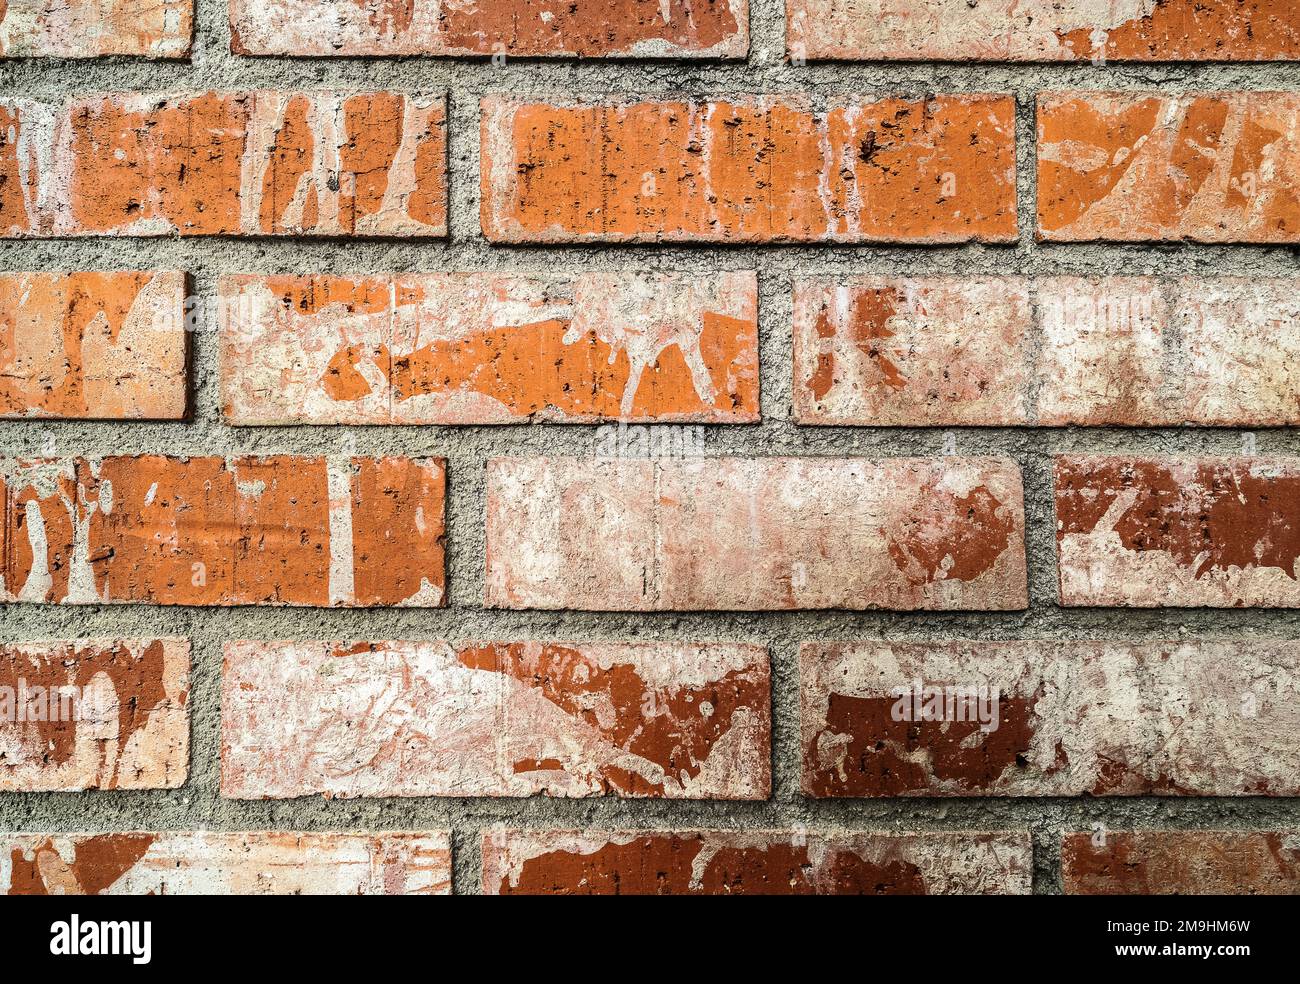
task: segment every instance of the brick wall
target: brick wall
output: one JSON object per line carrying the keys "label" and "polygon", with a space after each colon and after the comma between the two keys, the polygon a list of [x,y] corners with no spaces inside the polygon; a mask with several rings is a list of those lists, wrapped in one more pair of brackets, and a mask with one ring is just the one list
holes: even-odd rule
{"label": "brick wall", "polygon": [[10,3],[0,6],[0,619],[0,841],[6,890],[412,892],[1271,892],[1300,890],[1300,303],[1300,13],[1286,0],[955,4],[924,0],[514,0],[321,5],[317,0]]}

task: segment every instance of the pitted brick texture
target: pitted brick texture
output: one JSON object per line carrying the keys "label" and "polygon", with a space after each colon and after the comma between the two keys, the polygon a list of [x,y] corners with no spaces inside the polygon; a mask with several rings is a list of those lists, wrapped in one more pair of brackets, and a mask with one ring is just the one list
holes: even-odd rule
{"label": "pitted brick texture", "polygon": [[807,608],[981,609],[1014,611],[1027,605],[1023,497],[1020,470],[1010,459],[914,459],[740,458],[657,460],[495,459],[488,464],[486,604],[499,607],[631,611],[680,610],[777,610]]}
{"label": "pitted brick texture", "polygon": [[180,787],[187,778],[189,750],[190,643],[182,638],[0,644],[0,792],[77,791],[87,789],[143,789]]}
{"label": "pitted brick texture", "polygon": [[1026,834],[957,833],[900,834],[802,831],[551,831],[491,830],[483,836],[483,891],[488,894],[572,895],[808,895],[1028,894],[1032,864],[1030,840]]}
{"label": "pitted brick texture", "polygon": [[439,606],[444,600],[443,533],[444,467],[439,459],[300,457],[286,455],[260,458],[129,456],[98,459],[0,459],[0,489],[4,496],[3,601],[74,604],[141,603],[181,605]]}
{"label": "pitted brick texture", "polygon": [[322,16],[322,4],[314,0],[229,0],[233,52],[246,55],[345,56],[422,55],[522,57],[602,57],[743,58],[748,48],[748,0],[382,0],[378,4],[352,0],[328,4],[329,17]]}
{"label": "pitted brick texture", "polygon": [[566,422],[751,422],[758,419],[757,281],[751,272],[687,278],[673,275],[580,273],[573,276],[450,274],[356,277],[303,277],[229,276],[221,279],[223,413],[231,423],[493,424],[538,419]]}
{"label": "pitted brick texture", "polygon": [[193,24],[194,0],[8,0],[0,6],[0,58],[91,58],[110,55],[126,55],[165,59],[186,58],[190,53]]}
{"label": "pitted brick texture", "polygon": [[492,242],[905,242],[909,243],[1008,242],[1016,238],[1014,101],[1006,96],[938,96],[925,101],[836,99],[821,110],[799,96],[708,101],[657,102],[613,99],[596,104],[546,104],[488,96],[481,104],[481,222],[484,235]]}
{"label": "pitted brick texture", "polygon": [[227,644],[223,675],[222,791],[227,797],[282,798],[322,793],[328,796],[584,796],[604,794],[695,799],[766,799],[770,793],[770,692],[767,653],[762,647],[741,645],[546,643],[241,643]]}
{"label": "pitted brick texture", "polygon": [[11,895],[296,895],[368,895],[449,894],[451,877],[450,840],[446,832],[397,833],[168,832],[0,834],[0,847],[7,863],[0,865],[0,893]]}
{"label": "pitted brick texture", "polygon": [[808,643],[801,650],[802,792],[811,796],[1054,796],[1177,795],[1188,796],[1297,795],[1300,791],[1300,643],[1281,641],[1189,643],[1060,642]]}
{"label": "pitted brick texture", "polygon": [[1139,894],[1144,895],[1291,895],[1300,894],[1300,831],[1176,831],[1144,830],[1065,834],[1062,839],[1062,888],[1066,894],[1109,895]]}
{"label": "pitted brick texture", "polygon": [[391,93],[261,92],[147,95],[130,93],[74,98],[61,102],[14,98],[0,99],[0,237],[217,235],[442,236],[446,234],[445,107],[444,97]]}

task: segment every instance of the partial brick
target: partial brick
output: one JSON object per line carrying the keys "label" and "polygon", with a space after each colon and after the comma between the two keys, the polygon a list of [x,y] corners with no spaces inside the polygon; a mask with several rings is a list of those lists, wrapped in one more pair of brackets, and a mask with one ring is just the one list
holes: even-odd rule
{"label": "partial brick", "polygon": [[189,738],[188,698],[190,665],[190,642],[181,638],[0,644],[0,792],[28,792],[176,788],[184,783],[188,770]]}
{"label": "partial brick", "polygon": [[370,895],[451,894],[450,835],[444,831],[420,832],[340,833],[260,832],[236,833],[166,832],[0,834],[5,863],[0,865],[0,893],[11,895]]}
{"label": "partial brick", "polygon": [[77,604],[140,603],[187,605],[438,606],[444,601],[444,465],[440,459],[305,457],[283,455],[257,458],[125,456],[96,459],[0,459],[0,489],[4,500],[3,566],[0,596],[4,601]]}
{"label": "partial brick", "polygon": [[1062,890],[1067,894],[1094,895],[1300,895],[1300,831],[1117,831],[1105,830],[1103,836],[1090,832],[1066,833],[1061,839]]}
{"label": "partial brick", "polygon": [[1061,605],[1071,606],[1190,607],[1300,607],[1297,560],[1300,556],[1300,459],[1276,457],[1207,458],[1072,456],[1059,456],[1055,463],[1055,503]]}
{"label": "partial brick", "polygon": [[1300,643],[1279,640],[1262,642],[1048,642],[805,643],[801,650],[802,790],[813,797],[1169,795],[1193,796],[1300,795]]}
{"label": "partial brick", "polygon": [[434,55],[439,56],[563,57],[743,58],[748,50],[748,0],[568,0],[562,3],[533,0],[463,0],[454,4],[430,0],[399,0],[375,6],[359,0],[325,4],[320,0],[231,0],[231,49],[241,55],[352,56]]}
{"label": "partial brick", "polygon": [[288,642],[235,642],[225,645],[222,721],[222,793],[232,798],[288,798],[320,793],[330,797],[600,795],[702,799],[767,799],[771,791],[769,662],[763,647],[737,644],[603,643]]}
{"label": "partial brick", "polygon": [[978,3],[955,3],[950,0],[787,0],[788,46],[792,57],[843,60],[1035,61],[1154,62],[1183,61],[1263,61],[1300,59],[1300,11],[1291,0],[1081,0],[1064,4],[1057,0],[984,0]]}
{"label": "partial brick", "polygon": [[179,59],[189,56],[193,31],[193,0],[8,0],[0,6],[0,58],[30,58],[51,57],[76,59],[115,55],[138,56],[162,59]]}
{"label": "partial brick", "polygon": [[1017,610],[1027,606],[1022,482],[1016,463],[1003,458],[888,459],[794,458],[739,458],[666,460],[537,458],[488,461],[486,603],[493,607],[635,611],[664,610],[759,610],[848,608]]}
{"label": "partial brick", "polygon": [[1269,427],[1300,424],[1300,283],[1294,279],[1103,277],[978,277],[802,277],[794,283],[794,412],[800,424],[882,426],[1080,425]]}
{"label": "partial brick", "polygon": [[916,833],[716,830],[710,831],[541,831],[497,829],[483,835],[483,890],[485,894],[559,895],[857,895],[1028,894],[1031,886],[1032,854],[1030,838],[1026,833]]}
{"label": "partial brick", "polygon": [[497,424],[539,419],[567,422],[751,422],[759,419],[756,275],[752,272],[699,275],[590,273],[567,275],[420,274],[373,276],[228,276],[219,280],[222,320],[222,382],[224,417],[233,424]]}
{"label": "partial brick", "polygon": [[181,419],[187,410],[185,297],[187,277],[179,272],[0,273],[0,418]]}
{"label": "partial brick", "polygon": [[1293,92],[1235,92],[1183,94],[1067,92],[1041,95],[1038,104],[1038,237],[1050,241],[1187,241],[1217,243],[1294,243],[1300,240],[1300,156],[1300,94]]}
{"label": "partial brick", "polygon": [[1005,96],[974,95],[912,100],[835,100],[815,110],[811,98],[796,96],[739,98],[727,101],[656,102],[627,99],[594,104],[529,103],[501,97],[484,98],[481,109],[481,222],[484,236],[495,242],[898,242],[902,243],[1011,242],[1017,237],[1014,100]]}
{"label": "partial brick", "polygon": [[89,236],[260,235],[436,237],[446,235],[445,99],[394,92],[345,93],[257,91],[176,95],[125,93],[46,102],[20,98],[0,99],[0,237]]}

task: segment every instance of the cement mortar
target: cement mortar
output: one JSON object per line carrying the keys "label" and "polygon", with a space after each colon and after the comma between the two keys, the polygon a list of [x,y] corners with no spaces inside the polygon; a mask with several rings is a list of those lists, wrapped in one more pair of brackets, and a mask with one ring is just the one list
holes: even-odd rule
{"label": "cement mortar", "polygon": [[[313,830],[452,829],[457,893],[479,891],[479,831],[495,824],[535,827],[954,829],[1028,829],[1035,838],[1035,892],[1059,891],[1059,832],[1093,827],[1264,828],[1300,826],[1300,800],[1255,798],[909,799],[811,801],[799,795],[797,648],[802,639],[1300,638],[1300,611],[1060,609],[1056,604],[1050,455],[1061,452],[1239,454],[1243,435],[1230,429],[954,428],[957,454],[1009,454],[1021,464],[1025,481],[1031,609],[1016,613],[815,612],[606,614],[493,611],[482,608],[485,460],[500,455],[591,455],[599,444],[598,428],[583,426],[229,428],[220,422],[215,325],[208,322],[193,337],[194,419],[187,423],[0,423],[0,455],[349,453],[446,456],[449,607],[439,610],[9,606],[0,608],[3,640],[179,635],[194,642],[191,779],[179,791],[0,794],[0,830],[267,829]],[[0,241],[0,270],[181,269],[192,272],[195,294],[213,299],[218,274],[573,269],[758,270],[763,424],[705,428],[706,455],[929,455],[943,453],[946,430],[919,428],[796,428],[791,422],[791,277],[797,274],[1131,274],[1273,277],[1297,276],[1296,251],[1285,247],[1035,245],[1034,98],[1039,91],[1070,89],[1179,91],[1298,88],[1300,64],[1140,65],[784,64],[784,0],[752,0],[749,62],[668,62],[427,59],[255,59],[230,55],[226,0],[198,0],[195,47],[191,64],[129,60],[0,62],[0,95],[50,98],[88,92],[276,88],[446,92],[449,100],[450,238],[446,241],[277,238],[95,239]],[[218,795],[221,643],[238,639],[622,639],[741,640],[767,644],[773,663],[774,796],[762,803],[587,799],[432,799],[228,801]],[[500,247],[483,241],[478,224],[478,97],[491,93],[547,98],[629,93],[678,98],[792,92],[815,97],[1010,91],[1018,100],[1020,239],[1014,246]],[[1259,454],[1300,454],[1300,433],[1291,428],[1257,432]]]}

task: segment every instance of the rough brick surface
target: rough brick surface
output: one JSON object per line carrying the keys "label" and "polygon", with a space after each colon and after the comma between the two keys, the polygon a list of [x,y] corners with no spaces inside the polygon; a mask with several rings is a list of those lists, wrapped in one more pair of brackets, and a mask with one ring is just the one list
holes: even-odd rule
{"label": "rough brick surface", "polygon": [[0,866],[0,893],[11,895],[226,895],[284,895],[449,894],[451,885],[450,837],[445,831],[416,833],[178,832],[73,833],[30,833],[0,834],[0,847],[6,859]]}
{"label": "rough brick surface", "polygon": [[1300,94],[1292,92],[1237,92],[1186,94],[1070,92],[1040,95],[1038,106],[1038,234],[1041,239],[1061,241],[1163,241],[1293,243],[1300,241],[1300,125]]}
{"label": "rough brick surface", "polygon": [[167,59],[187,57],[191,48],[194,0],[25,0],[6,0],[0,7],[0,58],[90,58],[109,55],[128,55]]}
{"label": "rough brick surface", "polygon": [[1269,457],[1231,458],[1130,458],[1114,456],[1060,456],[1055,463],[1055,500],[1061,604],[1068,606],[1199,607],[1300,607],[1297,560],[1300,556],[1300,459]]}
{"label": "rough brick surface", "polygon": [[931,796],[1298,795],[1300,786],[1300,644],[1288,641],[1152,643],[1046,642],[808,643],[801,650],[802,790],[808,796]]}
{"label": "rough brick surface", "polygon": [[326,606],[437,606],[444,600],[443,537],[444,467],[438,459],[271,456],[259,458],[124,456],[99,459],[0,459],[0,484],[4,499],[2,598],[6,601],[88,604],[135,602],[184,605],[278,604]]}
{"label": "rough brick surface", "polygon": [[528,103],[493,96],[482,100],[481,169],[481,224],[487,239],[502,242],[812,242],[816,241],[938,243],[977,241],[1006,242],[1016,239],[1014,101],[1007,96],[940,96],[927,100],[839,101],[817,111],[801,97],[758,97],[725,102],[608,101],[597,105]]}
{"label": "rough brick surface", "polygon": [[385,0],[377,5],[351,0],[329,5],[329,16],[323,16],[320,0],[231,0],[232,51],[245,55],[351,56],[418,55],[533,57],[743,57],[748,49],[748,0],[461,0]]}
{"label": "rough brick surface", "polygon": [[60,103],[14,98],[0,100],[0,236],[158,235],[273,235],[442,236],[446,233],[445,99],[391,92],[356,93],[259,91],[178,95],[117,94],[76,98]]}
{"label": "rough brick surface", "polygon": [[175,788],[184,784],[188,769],[190,644],[182,638],[0,644],[0,791],[73,791],[89,789],[130,789]]}
{"label": "rough brick surface", "polygon": [[1290,279],[1103,277],[988,278],[814,277],[794,281],[794,411],[799,423],[873,426],[1086,425],[1163,426],[1192,425],[1264,427],[1300,424],[1300,282]]}
{"label": "rough brick surface", "polygon": [[0,417],[34,417],[108,419],[179,419],[185,415],[187,402],[185,301],[187,276],[178,272],[82,272],[65,274],[43,273],[0,274]]}
{"label": "rough brick surface", "polygon": [[1261,61],[1300,58],[1300,11],[1291,0],[1117,0],[986,0],[974,4],[945,0],[786,0],[790,54],[814,59],[1056,61]]}
{"label": "rough brick surface", "polygon": [[1027,834],[957,833],[910,834],[789,831],[551,831],[491,830],[483,836],[483,891],[488,894],[606,895],[811,895],[1028,894],[1032,867],[1031,844]]}
{"label": "rough brick surface", "polygon": [[758,419],[757,277],[751,272],[686,277],[664,274],[491,275],[468,273],[355,277],[230,276],[221,279],[223,407],[226,418],[234,424],[317,423],[406,424],[510,423],[522,420],[750,422]]}
{"label": "rough brick surface", "polygon": [[1062,837],[1062,888],[1066,894],[1110,895],[1221,894],[1300,895],[1300,831],[1105,831],[1104,843],[1097,843],[1094,833],[1069,833]]}
{"label": "rough brick surface", "polygon": [[488,466],[486,601],[490,606],[608,610],[753,610],[806,608],[1019,609],[1027,605],[1022,481],[1018,467],[1011,459],[935,459],[741,458],[655,460],[493,459]]}
{"label": "rough brick surface", "polygon": [[674,798],[765,799],[770,795],[770,692],[767,653],[762,647],[748,645],[492,643],[238,643],[227,644],[223,672],[222,793],[234,798],[284,798],[320,793],[330,796],[586,796],[606,793]]}

